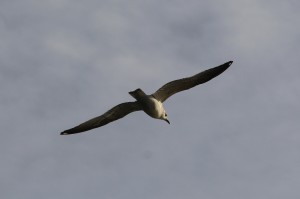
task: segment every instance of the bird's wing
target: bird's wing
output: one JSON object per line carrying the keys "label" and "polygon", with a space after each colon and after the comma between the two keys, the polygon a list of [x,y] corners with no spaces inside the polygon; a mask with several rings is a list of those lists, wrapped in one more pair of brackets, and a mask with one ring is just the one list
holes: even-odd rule
{"label": "bird's wing", "polygon": [[193,76],[185,78],[172,81],[164,85],[160,88],[154,93],[152,95],[158,100],[162,102],[163,102],[168,98],[174,94],[178,92],[183,91],[204,83],[210,80],[219,75],[227,69],[227,68],[234,62],[230,61],[221,65],[201,72]]}
{"label": "bird's wing", "polygon": [[132,112],[142,110],[142,108],[140,104],[136,101],[134,102],[128,102],[122,103],[112,108],[102,115],[89,120],[73,128],[64,131],[60,134],[63,135],[74,134],[79,133],[100,127],[123,117]]}

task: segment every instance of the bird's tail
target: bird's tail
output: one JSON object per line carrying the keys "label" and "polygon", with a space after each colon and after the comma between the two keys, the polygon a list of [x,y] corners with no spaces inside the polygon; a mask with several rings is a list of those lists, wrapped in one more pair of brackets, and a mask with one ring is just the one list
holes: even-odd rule
{"label": "bird's tail", "polygon": [[132,97],[139,101],[140,99],[146,96],[148,96],[139,88],[135,90],[128,93],[132,96]]}

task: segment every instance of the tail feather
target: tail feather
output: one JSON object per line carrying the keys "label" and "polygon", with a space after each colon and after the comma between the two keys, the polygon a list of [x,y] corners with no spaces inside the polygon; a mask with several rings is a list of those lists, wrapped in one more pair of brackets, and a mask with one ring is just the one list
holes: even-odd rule
{"label": "tail feather", "polygon": [[135,90],[128,93],[132,96],[132,97],[139,101],[139,99],[143,98],[143,97],[147,95],[139,88]]}

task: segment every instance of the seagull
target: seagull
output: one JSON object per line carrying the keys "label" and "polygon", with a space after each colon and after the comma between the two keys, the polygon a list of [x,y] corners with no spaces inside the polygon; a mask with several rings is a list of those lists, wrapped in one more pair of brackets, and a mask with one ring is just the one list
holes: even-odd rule
{"label": "seagull", "polygon": [[109,110],[102,115],[96,117],[65,131],[61,132],[61,135],[66,135],[79,133],[88,131],[92,129],[97,128],[124,117],[130,113],[143,110],[147,114],[151,117],[157,119],[163,120],[170,124],[168,119],[167,114],[163,106],[163,102],[173,95],[177,93],[207,82],[224,72],[234,61],[229,61],[219,66],[205,70],[193,76],[172,81],[164,85],[151,95],[147,95],[143,90],[139,88],[128,93],[137,100],[133,102],[127,102],[119,104]]}

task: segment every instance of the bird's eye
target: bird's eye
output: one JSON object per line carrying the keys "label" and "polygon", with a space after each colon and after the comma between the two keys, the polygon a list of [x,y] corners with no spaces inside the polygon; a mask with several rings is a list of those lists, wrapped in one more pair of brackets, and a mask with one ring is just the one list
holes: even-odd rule
{"label": "bird's eye", "polygon": [[167,117],[167,113],[165,113],[165,117]]}

